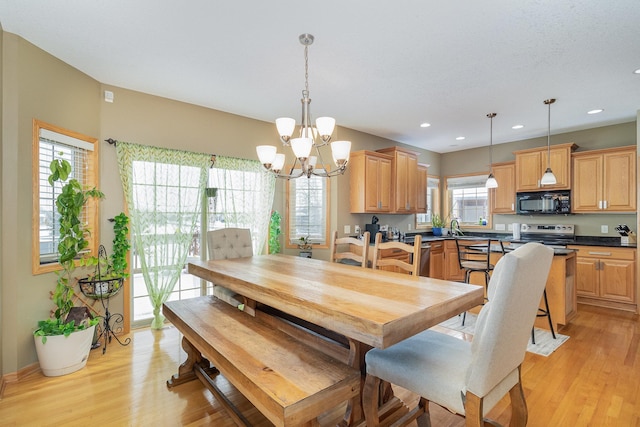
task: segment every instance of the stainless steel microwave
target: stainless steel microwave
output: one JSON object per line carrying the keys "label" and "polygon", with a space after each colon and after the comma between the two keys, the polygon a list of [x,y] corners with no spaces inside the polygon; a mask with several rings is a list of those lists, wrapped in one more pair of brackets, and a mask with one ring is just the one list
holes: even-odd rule
{"label": "stainless steel microwave", "polygon": [[570,191],[566,190],[561,190],[557,191],[529,192],[516,193],[516,213],[524,215],[551,214],[571,214],[571,198]]}

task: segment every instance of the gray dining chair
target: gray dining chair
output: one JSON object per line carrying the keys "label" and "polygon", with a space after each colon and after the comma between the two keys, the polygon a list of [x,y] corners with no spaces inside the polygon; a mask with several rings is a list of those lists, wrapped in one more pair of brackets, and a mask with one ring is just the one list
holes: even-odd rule
{"label": "gray dining chair", "polygon": [[[247,257],[253,256],[253,251],[251,233],[249,229],[235,228],[226,228],[207,232],[208,260],[229,259]],[[227,288],[213,283],[213,295],[222,300],[236,307],[243,306],[242,296],[236,294]]]}
{"label": "gray dining chair", "polygon": [[419,426],[430,426],[429,402],[433,402],[455,413],[466,416],[466,426],[481,426],[487,414],[508,392],[511,398],[512,414],[511,425],[522,426],[526,425],[528,414],[521,381],[520,367],[524,359],[526,348],[553,257],[553,250],[538,243],[528,243],[501,258],[497,264],[490,280],[489,299],[479,313],[473,338],[470,342],[433,330],[427,330],[386,349],[372,349],[366,355],[366,377],[363,395],[365,417],[367,426],[378,426],[380,390],[382,381],[400,386],[421,396],[416,408],[405,415],[396,425],[406,425],[416,419]]}

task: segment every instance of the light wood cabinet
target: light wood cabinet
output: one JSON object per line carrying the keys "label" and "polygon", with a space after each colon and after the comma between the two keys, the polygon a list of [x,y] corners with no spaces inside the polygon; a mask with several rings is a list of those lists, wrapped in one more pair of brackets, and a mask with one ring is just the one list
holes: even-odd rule
{"label": "light wood cabinet", "polygon": [[394,213],[413,213],[417,212],[417,203],[418,153],[398,147],[392,147],[376,151],[393,157],[391,172],[392,204],[391,211]]}
{"label": "light wood cabinet", "polygon": [[359,151],[351,154],[348,168],[350,172],[350,207],[351,213],[391,213],[391,188],[392,156],[376,152],[368,151]]}
{"label": "light wood cabinet", "polygon": [[431,247],[430,252],[429,276],[433,278],[440,279],[444,279],[444,241],[433,241],[429,242]]}
{"label": "light wood cabinet", "polygon": [[515,199],[516,195],[515,172],[516,169],[515,162],[510,162],[506,163],[498,163],[493,165],[493,173],[498,185],[498,187],[492,190],[492,213],[507,214],[511,214],[515,213]]}
{"label": "light wood cabinet", "polygon": [[618,248],[594,246],[569,246],[573,249],[577,249],[577,276],[576,285],[578,301],[582,303],[622,309],[636,311],[636,278],[635,265],[636,249],[630,248]]}
{"label": "light wood cabinet", "polygon": [[422,164],[418,164],[417,169],[417,187],[416,208],[415,213],[427,213],[427,189],[428,169],[427,165]]}
{"label": "light wood cabinet", "polygon": [[458,281],[464,281],[465,277],[465,273],[464,270],[460,269],[457,247],[455,240],[445,240],[445,245],[444,252],[445,250],[444,259],[444,272],[445,280]]}
{"label": "light wood cabinet", "polygon": [[578,213],[591,212],[636,212],[636,147],[625,147],[612,149],[592,151],[574,154],[572,167],[573,173],[572,212]]}
{"label": "light wood cabinet", "polygon": [[[571,152],[577,148],[577,144],[572,143],[553,145],[548,154],[546,147],[524,150],[520,150],[515,152],[516,191],[520,192],[550,190],[571,189]],[[539,183],[542,176],[547,168],[548,163],[547,158],[549,157],[550,161],[550,166],[557,180],[557,184],[543,186]]]}

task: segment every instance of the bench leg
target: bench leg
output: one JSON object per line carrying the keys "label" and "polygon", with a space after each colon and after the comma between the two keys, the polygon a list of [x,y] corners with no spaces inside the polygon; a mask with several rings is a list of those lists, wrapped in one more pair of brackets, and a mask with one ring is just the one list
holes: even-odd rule
{"label": "bench leg", "polygon": [[[187,354],[187,359],[179,366],[178,373],[173,375],[167,382],[167,387],[171,388],[198,378],[195,373],[196,364],[203,367],[209,367],[210,363],[207,359],[203,358],[201,353],[184,337],[182,339],[182,347]],[[217,369],[213,367],[207,368],[211,376],[220,372]]]}

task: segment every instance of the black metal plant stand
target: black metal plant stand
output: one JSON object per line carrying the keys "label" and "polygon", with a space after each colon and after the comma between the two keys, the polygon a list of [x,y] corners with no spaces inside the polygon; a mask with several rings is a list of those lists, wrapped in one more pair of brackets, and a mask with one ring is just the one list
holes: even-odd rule
{"label": "black metal plant stand", "polygon": [[[107,257],[106,249],[100,244],[98,254],[98,262],[96,269],[95,279],[84,278],[79,280],[80,289],[84,295],[90,298],[100,300],[102,306],[105,312],[104,316],[100,316],[103,320],[98,340],[101,336],[104,340],[103,355],[106,351],[107,345],[113,337],[120,345],[129,345],[132,339],[128,337],[122,342],[115,333],[124,331],[122,325],[124,321],[123,315],[119,313],[112,314],[109,310],[109,299],[119,293],[123,286],[124,280],[122,277],[101,279],[101,264],[106,265]],[[97,342],[96,346],[101,345]]]}

